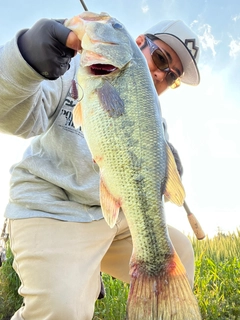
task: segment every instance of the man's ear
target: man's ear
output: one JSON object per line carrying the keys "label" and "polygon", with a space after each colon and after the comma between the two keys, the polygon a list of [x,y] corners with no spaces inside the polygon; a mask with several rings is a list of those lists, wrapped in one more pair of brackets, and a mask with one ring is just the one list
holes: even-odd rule
{"label": "man's ear", "polygon": [[145,43],[145,37],[142,33],[142,35],[139,35],[136,39],[136,44],[141,48]]}

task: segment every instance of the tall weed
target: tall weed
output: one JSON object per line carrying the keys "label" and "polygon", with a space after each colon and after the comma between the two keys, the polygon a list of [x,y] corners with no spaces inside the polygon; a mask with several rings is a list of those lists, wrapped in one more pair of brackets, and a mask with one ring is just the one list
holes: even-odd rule
{"label": "tall weed", "polygon": [[194,291],[199,303],[203,320],[213,320],[217,319],[222,320],[240,320],[240,232],[238,229],[237,232],[227,235],[220,233],[212,239],[207,238],[203,241],[192,240],[196,258],[195,287]]}
{"label": "tall weed", "polygon": [[5,261],[0,269],[0,320],[8,320],[21,305],[22,303],[22,297],[18,295],[18,289],[20,285],[19,279],[13,268],[12,269],[13,258],[8,241],[7,246],[7,251],[6,255],[7,257],[7,261]]}

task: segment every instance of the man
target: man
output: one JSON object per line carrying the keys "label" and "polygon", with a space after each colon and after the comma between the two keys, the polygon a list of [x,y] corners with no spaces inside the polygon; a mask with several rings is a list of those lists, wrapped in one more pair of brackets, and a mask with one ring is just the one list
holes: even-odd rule
{"label": "man", "polygon": [[[131,235],[123,213],[121,212],[115,228],[109,228],[102,216],[99,200],[99,179],[98,168],[93,162],[82,132],[74,128],[72,121],[72,111],[76,101],[71,96],[73,82],[79,61],[78,55],[74,58],[76,50],[80,49],[81,45],[75,34],[63,26],[61,21],[41,19],[31,29],[20,31],[15,38],[0,48],[0,95],[1,107],[0,128],[2,132],[26,138],[35,137],[26,151],[21,162],[11,168],[11,178],[10,200],[4,216],[9,219],[8,228],[14,260],[14,267],[22,282],[19,292],[24,298],[24,305],[13,315],[12,320],[30,320],[55,319],[88,320],[92,319],[95,301],[98,297],[100,289],[99,274],[100,270],[129,283],[129,261],[132,251]],[[196,86],[199,82],[199,75],[194,56],[198,58],[197,38],[182,21],[164,21],[148,31],[146,35],[140,35],[136,41],[147,61],[158,94],[163,93],[169,86],[176,87],[181,81]],[[190,284],[193,285],[194,263],[192,247],[188,239],[176,229],[169,227],[170,237],[187,271]],[[193,56],[187,47],[190,42]]]}

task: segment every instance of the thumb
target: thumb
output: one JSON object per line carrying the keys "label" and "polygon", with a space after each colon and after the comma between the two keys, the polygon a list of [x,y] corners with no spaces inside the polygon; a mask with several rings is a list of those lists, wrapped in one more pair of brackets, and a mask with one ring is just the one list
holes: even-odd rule
{"label": "thumb", "polygon": [[63,24],[67,20],[65,19],[57,19],[59,20],[55,20],[54,31],[57,39],[64,45],[69,48],[75,50],[73,51],[77,51],[81,49],[81,42],[78,38],[76,34],[74,34],[72,30],[71,30]]}
{"label": "thumb", "polygon": [[78,51],[82,49],[81,44],[81,42],[77,36],[73,31],[71,31],[68,36],[66,42],[66,46],[76,51]]}

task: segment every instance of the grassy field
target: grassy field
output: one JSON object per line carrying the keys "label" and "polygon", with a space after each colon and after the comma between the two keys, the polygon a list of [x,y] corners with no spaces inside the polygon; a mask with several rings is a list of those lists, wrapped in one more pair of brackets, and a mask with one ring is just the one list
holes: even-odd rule
{"label": "grassy field", "polygon": [[[195,239],[191,239],[194,248],[196,260],[195,285],[194,292],[198,300],[203,320],[240,320],[240,232],[238,229],[236,233],[226,234],[219,233],[218,235],[211,239],[206,238],[205,240],[199,241]],[[102,274],[106,289],[106,298],[96,301],[94,320],[124,320],[125,316],[126,302],[128,294],[128,286],[122,282],[112,278],[105,274]],[[11,266],[12,260],[11,252],[8,251],[9,259],[0,270],[0,320],[7,320],[21,303],[21,299],[17,294],[18,280]]]}

